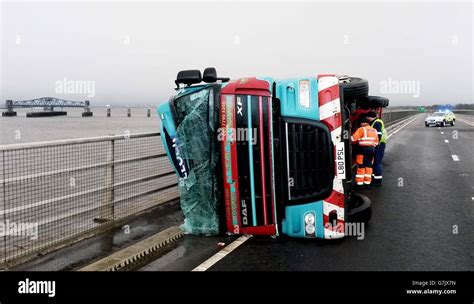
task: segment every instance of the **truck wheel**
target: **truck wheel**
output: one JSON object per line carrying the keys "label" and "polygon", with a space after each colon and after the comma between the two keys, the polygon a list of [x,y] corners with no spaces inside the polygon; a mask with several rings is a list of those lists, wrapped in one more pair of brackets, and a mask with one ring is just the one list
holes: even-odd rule
{"label": "truck wheel", "polygon": [[353,77],[349,77],[345,82],[340,83],[340,89],[342,90],[343,94],[345,100],[350,100],[366,98],[368,97],[369,88],[368,81],[364,79],[360,78]]}
{"label": "truck wheel", "polygon": [[359,223],[366,223],[366,224],[370,221],[372,212],[371,207],[371,203],[370,199],[366,196],[361,194],[352,193],[351,198],[349,203],[348,214],[347,213],[348,222]]}
{"label": "truck wheel", "polygon": [[374,108],[383,107],[387,107],[389,103],[389,99],[384,97],[376,96],[368,96],[367,99],[367,104]]}
{"label": "truck wheel", "polygon": [[455,120],[452,120],[451,125],[451,126],[455,126]]}
{"label": "truck wheel", "polygon": [[441,124],[441,127],[445,127],[446,126],[446,122],[443,120]]}

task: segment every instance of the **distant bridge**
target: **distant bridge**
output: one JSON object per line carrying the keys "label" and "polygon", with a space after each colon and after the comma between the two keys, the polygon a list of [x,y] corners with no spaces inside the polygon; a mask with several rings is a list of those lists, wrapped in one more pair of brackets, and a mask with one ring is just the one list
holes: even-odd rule
{"label": "distant bridge", "polygon": [[68,113],[61,111],[54,111],[54,107],[66,108],[64,107],[75,108],[84,108],[84,113],[83,111],[82,116],[92,116],[92,112],[90,110],[90,104],[88,100],[84,101],[72,101],[66,100],[50,97],[42,97],[42,98],[20,101],[6,100],[5,107],[6,111],[2,113],[2,116],[15,116],[18,114],[12,109],[17,108],[25,108],[42,107],[44,110],[44,112],[39,112],[27,113],[27,117],[48,116],[66,115]]}

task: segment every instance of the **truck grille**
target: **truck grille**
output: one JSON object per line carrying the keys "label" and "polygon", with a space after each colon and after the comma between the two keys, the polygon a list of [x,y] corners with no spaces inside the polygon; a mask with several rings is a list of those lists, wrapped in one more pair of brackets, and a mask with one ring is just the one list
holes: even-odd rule
{"label": "truck grille", "polygon": [[332,183],[334,176],[334,164],[333,145],[328,128],[323,124],[319,122],[299,122],[285,121],[286,161],[287,165],[288,189],[287,196],[288,200],[297,203],[314,200],[319,196],[323,195],[332,189]]}
{"label": "truck grille", "polygon": [[273,189],[272,184],[271,138],[270,137],[269,114],[270,102],[268,97],[253,96],[247,95],[237,95],[236,100],[236,131],[239,135],[236,141],[240,203],[241,226],[257,226],[273,224],[272,207],[272,193]]}

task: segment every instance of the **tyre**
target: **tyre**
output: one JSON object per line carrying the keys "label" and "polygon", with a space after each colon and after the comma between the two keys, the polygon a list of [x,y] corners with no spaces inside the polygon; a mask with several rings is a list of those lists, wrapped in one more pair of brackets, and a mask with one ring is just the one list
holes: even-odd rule
{"label": "tyre", "polygon": [[368,96],[367,99],[367,104],[371,107],[375,108],[382,107],[387,107],[389,103],[389,99],[384,97],[378,96]]}
{"label": "tyre", "polygon": [[429,124],[425,124],[425,127],[429,127]]}
{"label": "tyre", "polygon": [[445,127],[446,125],[446,121],[445,123],[444,119],[440,125],[441,127]]}
{"label": "tyre", "polygon": [[455,126],[455,120],[453,119],[451,123],[451,126]]}
{"label": "tyre", "polygon": [[340,83],[340,89],[342,90],[344,98],[346,101],[350,100],[367,98],[368,96],[369,88],[368,81],[364,79],[360,78],[352,77],[348,77],[344,82]]}
{"label": "tyre", "polygon": [[366,196],[361,194],[352,193],[351,198],[349,204],[347,217],[349,222],[358,223],[367,223],[370,221],[372,212],[370,199]]}

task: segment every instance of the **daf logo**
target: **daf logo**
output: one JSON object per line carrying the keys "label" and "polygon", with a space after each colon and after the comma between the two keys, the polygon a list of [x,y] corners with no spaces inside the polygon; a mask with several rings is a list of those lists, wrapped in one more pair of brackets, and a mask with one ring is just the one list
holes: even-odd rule
{"label": "daf logo", "polygon": [[241,200],[242,219],[243,226],[248,224],[248,213],[246,204],[245,200]]}

